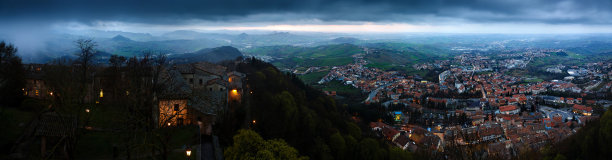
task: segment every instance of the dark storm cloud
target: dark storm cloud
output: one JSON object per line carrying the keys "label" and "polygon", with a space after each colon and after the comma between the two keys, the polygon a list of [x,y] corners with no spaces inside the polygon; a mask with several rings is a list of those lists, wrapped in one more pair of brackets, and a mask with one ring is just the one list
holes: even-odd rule
{"label": "dark storm cloud", "polygon": [[559,23],[580,24],[612,24],[612,5],[611,0],[504,0],[500,1],[490,0],[328,0],[177,0],[150,0],[146,1],[130,0],[65,0],[61,1],[43,0],[3,0],[0,5],[0,15],[6,20],[55,20],[78,21],[85,23],[96,21],[117,21],[162,24],[184,23],[195,20],[214,21],[284,21],[300,19],[316,19],[326,21],[379,21],[402,22],[420,22],[448,20],[454,20],[474,22],[531,22],[555,24]]}

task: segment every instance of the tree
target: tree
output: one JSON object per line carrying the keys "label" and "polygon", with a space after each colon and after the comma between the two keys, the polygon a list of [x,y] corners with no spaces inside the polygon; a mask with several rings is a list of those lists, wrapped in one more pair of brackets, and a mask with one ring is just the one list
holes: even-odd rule
{"label": "tree", "polygon": [[81,67],[81,71],[83,75],[82,79],[83,83],[86,83],[87,81],[88,74],[88,70],[91,64],[95,60],[95,56],[96,56],[98,52],[94,48],[98,45],[91,39],[80,39],[76,41],[75,42],[79,50],[80,51],[76,53],[78,63],[80,63]]}
{"label": "tree", "polygon": [[334,152],[336,155],[335,157],[338,159],[344,159],[344,156],[346,152],[346,144],[344,139],[340,133],[339,132],[335,132],[337,133],[331,135],[329,139],[329,144],[333,154]]}
{"label": "tree", "polygon": [[402,150],[401,148],[395,147],[390,147],[389,150],[389,159],[392,160],[408,160],[413,159],[412,154],[410,152]]}
{"label": "tree", "polygon": [[122,56],[115,55],[111,55],[111,57],[109,59],[109,63],[116,69],[122,66],[126,61],[127,60],[126,57]]}
{"label": "tree", "polygon": [[379,143],[374,139],[370,138],[366,138],[359,142],[359,151],[360,159],[365,159],[374,160],[383,159],[383,156],[384,154],[380,152],[380,148]]}
{"label": "tree", "polygon": [[250,130],[239,130],[239,133],[233,137],[233,145],[229,147],[224,151],[224,155],[226,159],[232,159],[230,160],[239,159],[309,159],[303,156],[299,156],[298,151],[294,148],[288,145],[285,141],[281,139],[265,140],[258,134],[254,131]]}
{"label": "tree", "polygon": [[[610,146],[608,145],[612,143],[612,111],[608,109],[600,119],[600,124],[599,133],[598,137],[602,137],[600,139],[600,146]],[[599,148],[603,154],[604,153],[610,154],[612,150],[612,147],[602,147],[603,148]]]}
{"label": "tree", "polygon": [[22,64],[21,58],[16,55],[17,49],[12,44],[8,44],[3,41],[0,44],[0,105],[7,105],[16,106],[20,104],[23,98],[22,88],[25,86],[25,73]]}
{"label": "tree", "polygon": [[347,128],[349,135],[350,135],[355,138],[360,139],[361,137],[361,129],[354,123],[349,123],[351,122],[347,123]]}
{"label": "tree", "polygon": [[[160,74],[165,66],[166,62],[166,57],[163,53],[153,57],[151,52],[145,52],[143,58],[133,57],[128,59],[123,70],[126,76],[121,83],[116,83],[120,94],[125,90],[125,96],[117,96],[117,109],[123,110],[124,114],[121,125],[117,127],[122,131],[121,138],[124,139],[123,146],[128,160],[134,155],[145,154],[141,152],[151,151],[151,155],[160,154],[161,159],[167,159],[171,149],[170,142],[175,134],[175,130],[171,128],[161,128],[167,121],[178,115],[168,115],[166,119],[157,120],[153,118],[154,112],[159,111],[155,106],[155,94],[161,92],[164,88],[160,82]],[[113,60],[119,67],[122,57],[117,57]],[[147,133],[144,137],[139,133]]]}

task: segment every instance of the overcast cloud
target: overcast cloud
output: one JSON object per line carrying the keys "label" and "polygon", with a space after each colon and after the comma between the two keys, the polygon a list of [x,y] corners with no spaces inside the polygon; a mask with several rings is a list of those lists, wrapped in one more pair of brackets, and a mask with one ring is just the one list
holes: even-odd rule
{"label": "overcast cloud", "polygon": [[[151,32],[178,29],[227,29],[227,27],[263,27],[273,25],[352,25],[375,24],[382,25],[395,24],[423,26],[431,26],[429,30],[414,30],[417,31],[434,32],[439,28],[447,28],[453,26],[498,26],[501,33],[507,33],[502,29],[520,26],[534,28],[524,30],[528,32],[538,32],[539,28],[559,27],[560,31],[573,27],[582,32],[611,32],[612,20],[612,0],[447,0],[300,0],[149,0],[145,1],[135,0],[2,0],[0,7],[0,14],[6,22],[16,25],[26,22],[34,22],[56,26],[81,26],[81,28],[93,28],[111,30],[136,30],[140,26]],[[449,30],[465,31],[470,32],[469,28],[457,28]]]}

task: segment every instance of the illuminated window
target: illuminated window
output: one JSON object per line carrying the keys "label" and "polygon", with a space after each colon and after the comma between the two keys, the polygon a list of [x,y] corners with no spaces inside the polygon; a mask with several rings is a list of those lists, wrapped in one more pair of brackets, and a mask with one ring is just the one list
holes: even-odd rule
{"label": "illuminated window", "polygon": [[39,90],[35,90],[35,95],[38,96],[39,94]]}
{"label": "illuminated window", "polygon": [[103,98],[103,91],[104,90],[100,89],[99,97],[102,98]]}
{"label": "illuminated window", "polygon": [[228,81],[231,82],[232,82],[232,78],[228,78]]}

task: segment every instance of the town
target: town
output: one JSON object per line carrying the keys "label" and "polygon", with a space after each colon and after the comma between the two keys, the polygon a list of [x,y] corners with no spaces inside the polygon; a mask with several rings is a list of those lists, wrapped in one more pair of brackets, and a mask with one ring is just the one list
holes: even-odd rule
{"label": "town", "polygon": [[[595,119],[611,106],[612,101],[602,100],[589,96],[609,92],[612,84],[608,79],[612,74],[612,63],[608,62],[589,63],[583,66],[568,66],[558,65],[554,70],[559,70],[567,67],[569,76],[559,80],[543,81],[533,81],[528,77],[516,77],[505,73],[514,68],[524,68],[532,59],[548,56],[552,52],[564,52],[561,50],[531,50],[513,54],[498,54],[495,59],[486,55],[464,54],[456,56],[451,60],[416,65],[412,66],[420,70],[434,69],[444,70],[438,76],[438,83],[420,79],[394,71],[385,71],[375,68],[366,67],[368,62],[363,59],[364,53],[354,55],[354,63],[343,66],[335,66],[317,83],[322,84],[332,81],[341,81],[343,84],[358,88],[369,96],[362,103],[380,103],[387,108],[388,114],[394,118],[393,123],[370,122],[370,127],[378,136],[403,149],[413,151],[421,147],[444,152],[445,146],[488,145],[487,154],[505,157],[516,156],[524,148],[537,149],[550,142],[558,142],[575,133],[588,121]],[[325,91],[329,95],[334,95],[332,91]]]}
{"label": "town", "polygon": [[171,160],[416,160],[434,159],[455,160],[565,160],[570,159],[595,160],[612,158],[612,15],[612,0],[485,0],[467,1],[445,0],[295,0],[182,0],[178,1],[72,0],[51,1],[1,0],[0,11],[0,144],[0,160],[56,159]]}

